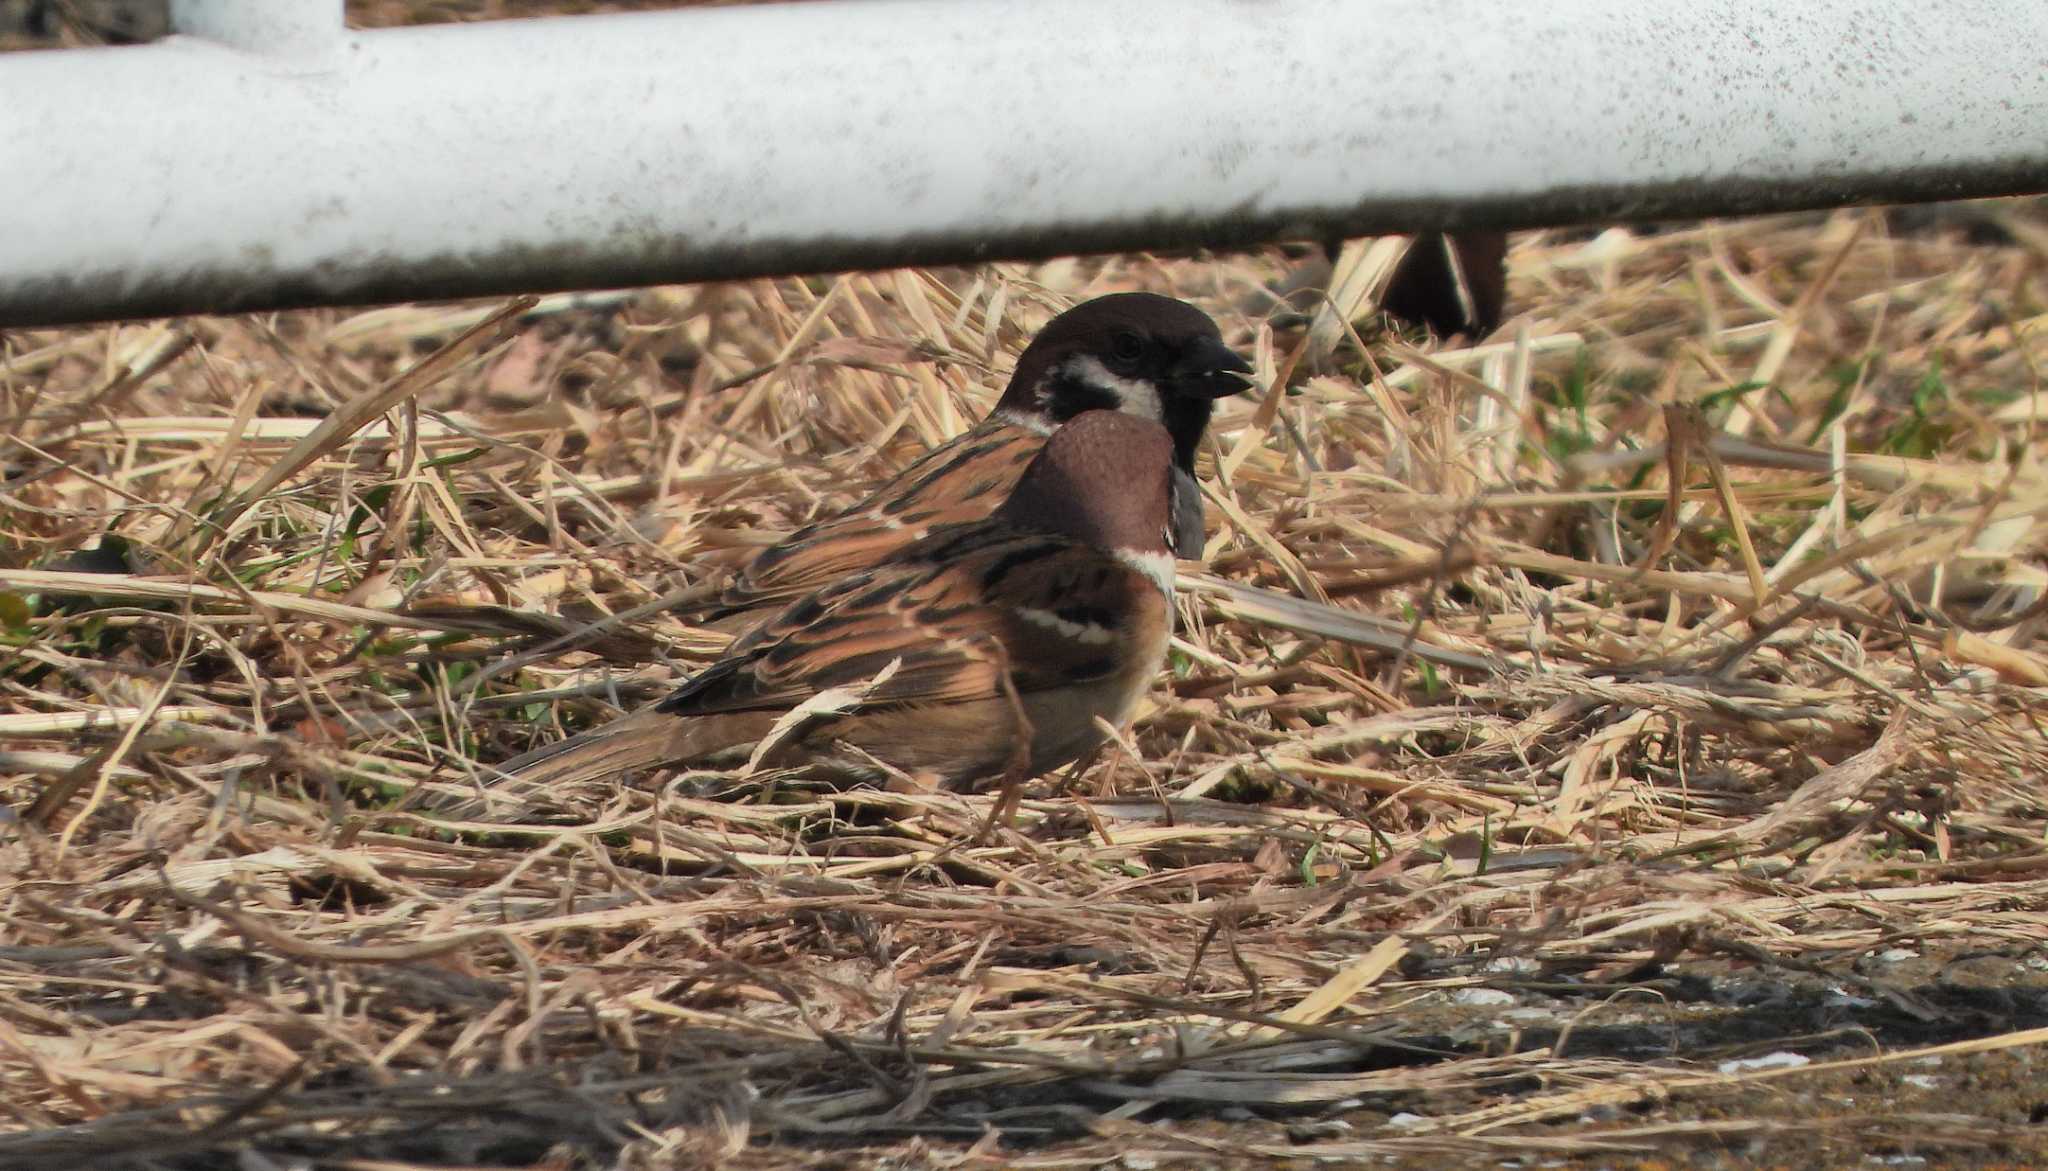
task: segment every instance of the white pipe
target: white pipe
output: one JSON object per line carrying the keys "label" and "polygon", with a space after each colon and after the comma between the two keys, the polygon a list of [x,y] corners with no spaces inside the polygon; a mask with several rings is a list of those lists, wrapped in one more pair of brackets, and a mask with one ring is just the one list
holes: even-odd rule
{"label": "white pipe", "polygon": [[307,54],[326,50],[340,45],[345,29],[343,0],[169,0],[169,19],[173,31],[213,40],[244,51]]}
{"label": "white pipe", "polygon": [[1389,230],[1708,214],[2048,189],[2048,4],[2040,0],[1542,0],[840,0],[349,32],[320,54],[247,53],[183,36],[148,46],[0,56],[0,325],[628,284]]}

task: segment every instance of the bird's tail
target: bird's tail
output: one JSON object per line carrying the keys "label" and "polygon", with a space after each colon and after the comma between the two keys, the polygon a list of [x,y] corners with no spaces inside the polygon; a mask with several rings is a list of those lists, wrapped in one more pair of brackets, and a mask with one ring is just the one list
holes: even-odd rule
{"label": "bird's tail", "polygon": [[486,780],[484,788],[455,803],[442,805],[440,812],[458,817],[494,819],[528,810],[534,797],[546,793],[560,796],[596,781],[617,781],[628,774],[662,766],[702,760],[722,750],[744,746],[766,730],[753,728],[750,721],[714,716],[690,718],[664,714],[649,707],[595,729],[535,749],[494,766],[497,780]]}

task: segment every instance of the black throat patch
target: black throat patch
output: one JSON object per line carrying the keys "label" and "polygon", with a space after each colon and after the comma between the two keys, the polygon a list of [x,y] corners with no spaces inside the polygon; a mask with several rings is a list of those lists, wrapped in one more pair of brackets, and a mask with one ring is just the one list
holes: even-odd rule
{"label": "black throat patch", "polygon": [[1163,397],[1162,410],[1164,417],[1161,422],[1172,438],[1175,465],[1192,474],[1196,449],[1211,418],[1215,403],[1210,399],[1169,393]]}

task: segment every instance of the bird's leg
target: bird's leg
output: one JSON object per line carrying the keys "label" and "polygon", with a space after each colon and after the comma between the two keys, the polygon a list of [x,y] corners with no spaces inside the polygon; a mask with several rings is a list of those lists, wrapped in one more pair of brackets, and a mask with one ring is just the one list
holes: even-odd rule
{"label": "bird's leg", "polygon": [[1014,832],[1015,826],[1014,817],[1024,783],[1030,779],[1030,747],[1034,732],[1005,662],[998,674],[1004,696],[1010,706],[1015,722],[1010,759],[1003,775],[998,798],[975,838],[977,844],[987,843],[997,823]]}

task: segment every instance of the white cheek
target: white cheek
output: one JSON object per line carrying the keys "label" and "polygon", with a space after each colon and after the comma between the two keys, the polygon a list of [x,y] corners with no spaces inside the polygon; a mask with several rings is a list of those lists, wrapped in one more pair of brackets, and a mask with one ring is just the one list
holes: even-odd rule
{"label": "white cheek", "polygon": [[1115,559],[1146,576],[1158,587],[1164,597],[1172,598],[1175,578],[1175,558],[1168,552],[1142,552],[1129,549],[1119,549],[1114,552]]}
{"label": "white cheek", "polygon": [[1152,383],[1143,380],[1123,378],[1113,373],[1098,359],[1091,356],[1080,356],[1071,360],[1065,368],[1068,374],[1092,385],[1113,391],[1119,398],[1121,411],[1157,422],[1163,422],[1163,405],[1159,391]]}

